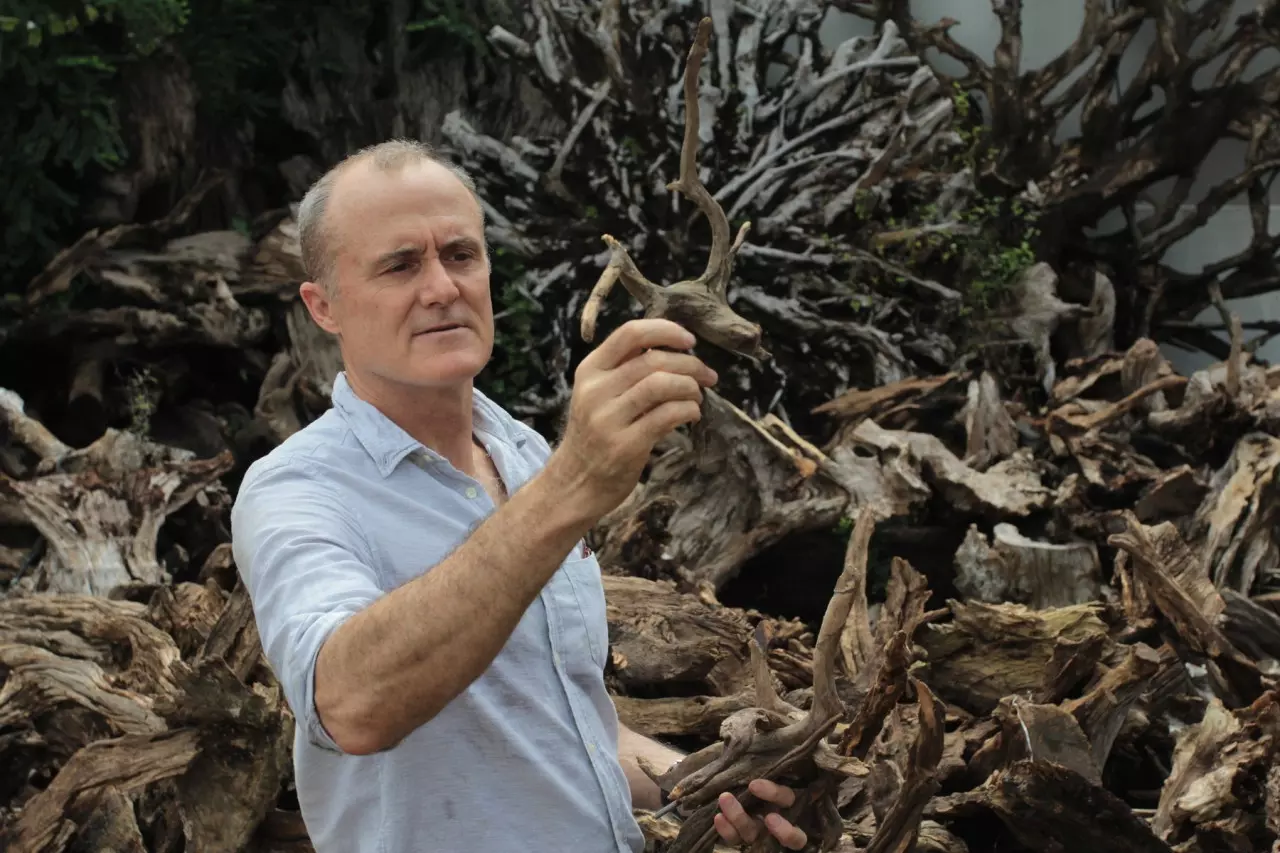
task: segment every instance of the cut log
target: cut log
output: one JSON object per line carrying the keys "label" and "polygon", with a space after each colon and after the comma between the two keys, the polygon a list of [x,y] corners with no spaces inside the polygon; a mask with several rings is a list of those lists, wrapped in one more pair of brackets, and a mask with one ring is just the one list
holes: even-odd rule
{"label": "cut log", "polygon": [[972,524],[956,559],[956,588],[970,599],[990,603],[1009,601],[1024,603],[1036,610],[1084,603],[1100,597],[1100,565],[1096,547],[1091,541],[1061,544],[1034,541],[1022,535],[1013,525],[1002,522],[994,527],[994,546],[988,544],[986,537]]}

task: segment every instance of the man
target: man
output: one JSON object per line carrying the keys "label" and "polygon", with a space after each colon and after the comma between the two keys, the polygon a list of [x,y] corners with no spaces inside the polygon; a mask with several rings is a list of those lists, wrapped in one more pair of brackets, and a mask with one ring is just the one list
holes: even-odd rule
{"label": "man", "polygon": [[[339,341],[345,369],[335,380],[332,409],[249,467],[231,515],[235,559],[252,599],[263,646],[297,719],[294,757],[301,810],[318,853],[409,853],[413,851],[640,851],[643,841],[631,808],[658,806],[660,793],[637,764],[641,757],[665,771],[681,754],[621,726],[603,681],[608,641],[600,568],[583,543],[587,531],[631,492],[655,443],[676,426],[697,420],[702,389],[716,382],[714,372],[689,353],[694,337],[669,321],[632,321],[599,345],[578,368],[563,436],[556,450],[472,386],[492,352],[494,324],[482,209],[468,177],[416,143],[393,141],[356,153],[319,180],[300,205],[299,232],[308,280],[299,291],[315,322]],[[768,830],[792,850],[804,846],[804,834],[774,813],[761,822],[726,793],[715,825],[726,842],[740,845]],[[795,801],[792,790],[757,779],[752,790],[782,807]]]}

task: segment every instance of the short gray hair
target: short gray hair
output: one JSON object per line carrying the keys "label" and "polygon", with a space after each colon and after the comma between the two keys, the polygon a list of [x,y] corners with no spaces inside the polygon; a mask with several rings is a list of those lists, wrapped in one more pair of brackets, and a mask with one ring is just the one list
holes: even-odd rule
{"label": "short gray hair", "polygon": [[299,205],[297,222],[303,267],[308,277],[321,285],[332,295],[337,289],[333,276],[333,259],[324,225],[324,217],[334,184],[342,171],[360,162],[369,161],[379,170],[392,171],[414,163],[429,162],[442,166],[460,180],[471,193],[480,208],[483,227],[484,208],[474,180],[463,168],[441,156],[431,145],[419,140],[396,138],[361,148],[334,165],[309,188]]}

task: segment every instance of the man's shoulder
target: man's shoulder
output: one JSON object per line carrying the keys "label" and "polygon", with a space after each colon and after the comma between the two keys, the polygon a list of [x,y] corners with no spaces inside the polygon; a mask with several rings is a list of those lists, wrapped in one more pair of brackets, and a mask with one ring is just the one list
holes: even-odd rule
{"label": "man's shoulder", "polygon": [[248,465],[238,490],[237,499],[251,491],[271,490],[273,486],[296,485],[309,480],[321,486],[332,471],[352,470],[362,464],[368,464],[367,455],[360,444],[351,438],[349,426],[330,408],[313,421],[289,436],[265,454]]}

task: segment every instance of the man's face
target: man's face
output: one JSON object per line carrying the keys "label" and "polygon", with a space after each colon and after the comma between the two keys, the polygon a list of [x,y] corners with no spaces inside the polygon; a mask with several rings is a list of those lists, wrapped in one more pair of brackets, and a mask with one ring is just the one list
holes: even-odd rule
{"label": "man's face", "polygon": [[337,179],[325,215],[326,234],[333,260],[334,296],[330,296],[314,283],[303,284],[302,295],[318,324],[340,337],[346,370],[366,382],[424,388],[466,385],[490,359],[493,342],[493,315],[481,212],[470,192],[452,173],[435,163],[422,162],[385,172],[366,163],[355,163]]}

